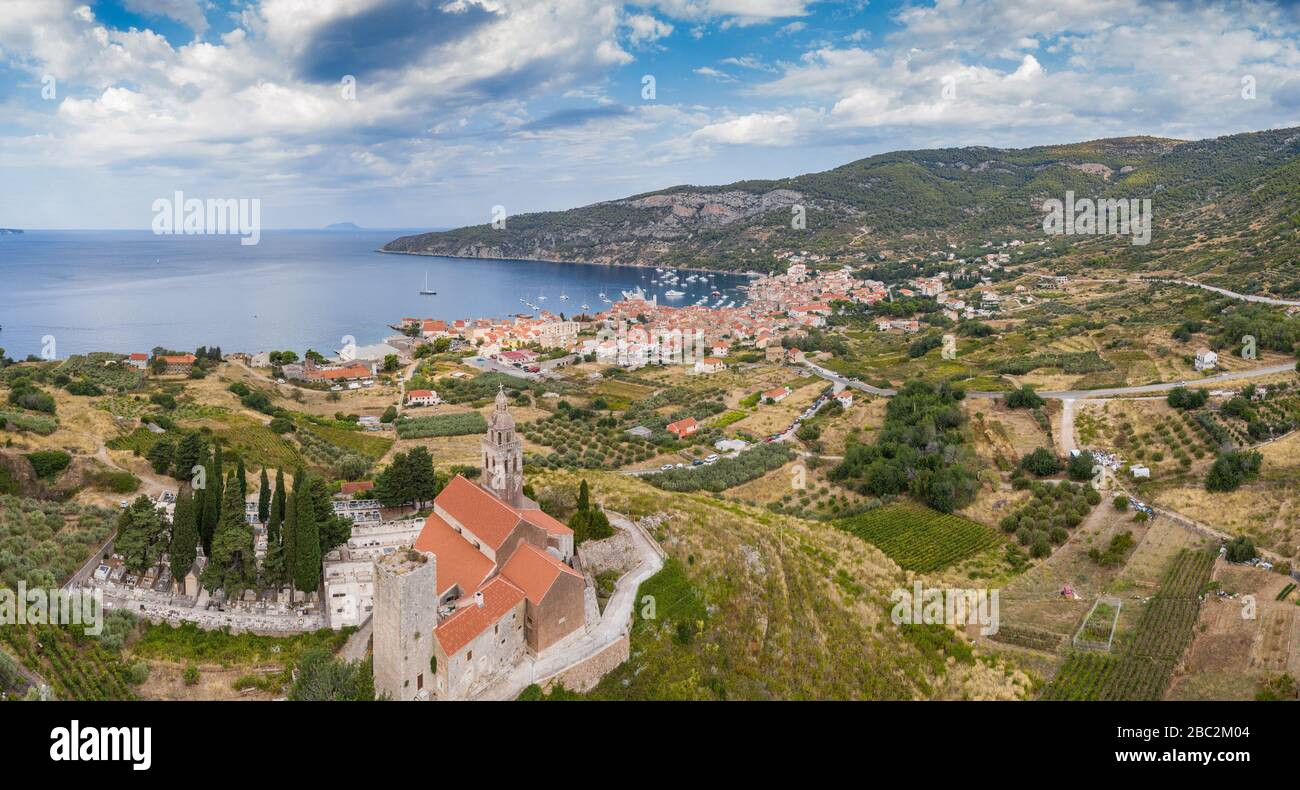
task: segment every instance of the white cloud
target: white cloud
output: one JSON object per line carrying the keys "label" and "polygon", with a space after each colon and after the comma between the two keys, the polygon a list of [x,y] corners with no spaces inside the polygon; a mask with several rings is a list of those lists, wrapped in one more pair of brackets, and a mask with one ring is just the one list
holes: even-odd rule
{"label": "white cloud", "polygon": [[727,73],[711,67],[704,66],[693,69],[693,73],[715,80],[722,82],[736,82],[735,77]]}
{"label": "white cloud", "polygon": [[165,17],[185,25],[199,35],[208,29],[207,20],[198,0],[123,0],[123,5],[127,10],[148,16]]}
{"label": "white cloud", "polygon": [[634,47],[644,47],[670,35],[674,30],[673,26],[648,14],[635,14],[626,18],[625,23],[628,29],[628,41]]}

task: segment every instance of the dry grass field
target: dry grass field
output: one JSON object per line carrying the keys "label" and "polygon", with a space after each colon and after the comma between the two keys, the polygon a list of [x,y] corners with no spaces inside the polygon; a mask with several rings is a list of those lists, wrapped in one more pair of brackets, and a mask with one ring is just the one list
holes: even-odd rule
{"label": "dry grass field", "polygon": [[1222,598],[1211,593],[1202,606],[1193,641],[1168,693],[1169,699],[1252,699],[1262,679],[1285,672],[1296,676],[1300,671],[1300,607],[1294,603],[1295,594],[1280,602],[1274,599],[1290,580],[1279,574],[1217,561],[1214,576],[1224,591],[1255,598],[1256,612],[1253,618],[1244,617],[1245,604],[1242,598]]}

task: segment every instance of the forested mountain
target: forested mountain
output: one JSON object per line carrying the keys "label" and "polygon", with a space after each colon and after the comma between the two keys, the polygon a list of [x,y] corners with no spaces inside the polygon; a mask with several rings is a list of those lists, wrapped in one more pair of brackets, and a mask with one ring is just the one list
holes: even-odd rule
{"label": "forested mountain", "polygon": [[[1244,240],[1270,248],[1269,260],[1293,259],[1300,209],[1300,127],[1189,142],[1151,137],[1132,137],[1020,149],[976,147],[895,152],[873,156],[831,170],[784,179],[744,181],[722,186],[680,186],[569,210],[510,216],[503,230],[487,224],[399,238],[385,246],[386,251],[478,257],[529,258],[627,264],[687,264],[724,269],[771,269],[774,251],[797,249],[834,254],[936,249],[934,245],[1011,237],[1042,239],[1043,201],[1073,190],[1077,197],[1150,198],[1155,219],[1152,245],[1134,248],[1128,239],[1102,238],[1095,243],[1122,265],[1165,267],[1159,260],[1173,250],[1198,249],[1194,260],[1181,260],[1175,268],[1205,271],[1222,265],[1213,252]],[[792,206],[806,210],[806,228],[792,228]]]}

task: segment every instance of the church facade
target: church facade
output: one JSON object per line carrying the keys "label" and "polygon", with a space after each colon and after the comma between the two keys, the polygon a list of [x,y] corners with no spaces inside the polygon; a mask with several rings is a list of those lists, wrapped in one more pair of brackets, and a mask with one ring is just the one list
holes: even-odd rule
{"label": "church facade", "polygon": [[504,390],[499,390],[487,431],[482,440],[480,484],[456,475],[434,500],[433,508],[412,548],[377,559],[373,646],[376,689],[394,699],[466,699],[492,679],[585,628],[586,582],[575,568],[573,531],[544,512],[523,494],[523,442],[516,432]]}

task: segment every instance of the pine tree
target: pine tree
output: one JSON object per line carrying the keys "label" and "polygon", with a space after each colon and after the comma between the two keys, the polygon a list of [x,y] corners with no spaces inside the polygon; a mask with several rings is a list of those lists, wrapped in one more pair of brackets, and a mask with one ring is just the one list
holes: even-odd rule
{"label": "pine tree", "polygon": [[201,433],[193,432],[185,435],[179,443],[175,453],[173,475],[176,479],[193,481],[193,466],[205,464],[208,452],[206,441]]}
{"label": "pine tree", "polygon": [[310,491],[310,481],[300,472],[296,477],[301,483],[296,482],[293,494],[295,514],[294,537],[294,546],[295,556],[294,571],[295,585],[300,592],[309,593],[314,591],[319,587],[321,566],[318,527]]}
{"label": "pine tree", "polygon": [[194,563],[197,554],[198,534],[196,519],[195,500],[188,486],[182,486],[178,494],[173,517],[169,553],[172,575],[176,582],[183,583],[186,575]]}
{"label": "pine tree", "polygon": [[433,500],[438,493],[436,474],[432,458],[427,448],[423,446],[417,446],[408,451],[407,462],[410,468],[408,475],[410,482],[410,497],[419,508],[424,502]]}
{"label": "pine tree", "polygon": [[307,484],[316,526],[320,553],[322,557],[330,551],[346,542],[351,537],[353,524],[350,518],[337,515],[334,511],[331,492],[327,481],[322,476],[315,474],[307,474]]}
{"label": "pine tree", "polygon": [[127,569],[134,572],[143,572],[156,565],[166,547],[168,536],[167,525],[151,499],[145,495],[141,495],[126,509],[122,511],[117,523],[117,536],[114,542],[114,549],[124,557]]}
{"label": "pine tree", "polygon": [[259,483],[258,506],[258,518],[260,523],[267,524],[270,513],[270,498],[271,494],[268,477],[265,466],[261,470]]}
{"label": "pine tree", "polygon": [[224,590],[229,600],[241,596],[243,592],[256,584],[257,571],[252,529],[246,520],[239,499],[239,487],[233,473],[224,486],[226,500],[221,509],[222,517],[214,536],[212,552],[202,575],[203,586],[210,592],[220,589]]}

